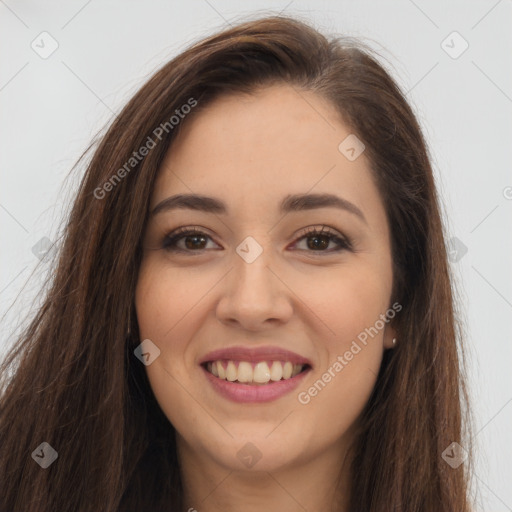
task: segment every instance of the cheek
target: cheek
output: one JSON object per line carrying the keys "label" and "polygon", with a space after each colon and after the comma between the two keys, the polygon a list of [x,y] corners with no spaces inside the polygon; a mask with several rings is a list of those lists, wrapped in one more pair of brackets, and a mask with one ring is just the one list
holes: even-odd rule
{"label": "cheek", "polygon": [[188,331],[191,327],[189,320],[191,316],[194,306],[200,299],[199,290],[192,286],[184,286],[179,273],[173,273],[172,279],[169,272],[160,271],[154,264],[148,264],[141,267],[135,294],[135,304],[140,336],[140,341],[150,339],[160,350],[158,357],[145,368],[154,393],[161,405],[168,401],[170,396],[180,396],[179,383],[187,378],[186,371],[186,360],[188,341],[192,334]]}
{"label": "cheek", "polygon": [[302,429],[309,427],[310,431],[323,435],[327,444],[332,443],[343,434],[348,432],[357,425],[357,421],[365,407],[375,386],[379,365],[381,358],[376,352],[362,352],[344,366],[329,365],[302,389],[298,390],[297,400],[299,404],[298,415],[301,419]]}
{"label": "cheek", "polygon": [[323,325],[321,338],[313,332],[309,333],[310,337],[318,340],[319,363],[314,376],[299,391],[298,400],[311,415],[310,418],[324,418],[327,413],[333,431],[345,431],[362,410],[369,398],[375,384],[382,359],[383,349],[383,336],[387,323],[382,320],[380,315],[385,315],[389,304],[391,281],[390,273],[375,265],[361,265],[357,268],[353,266],[339,269],[330,275],[329,284],[321,282],[308,293],[308,306],[321,320]]}
{"label": "cheek", "polygon": [[[309,316],[316,316],[318,320],[316,327],[320,326],[325,348],[330,352],[348,349],[352,340],[359,338],[363,341],[369,330],[379,319],[379,315],[384,314],[389,306],[391,287],[391,279],[390,272],[377,266],[363,262],[358,265],[339,266],[330,272],[319,275],[317,279],[307,279],[301,280],[301,289],[297,286],[295,290],[298,295],[305,298],[305,302],[310,311]],[[372,338],[382,337],[383,329],[379,321],[379,335]],[[311,333],[311,340],[318,336],[319,332]]]}
{"label": "cheek", "polygon": [[315,368],[315,372],[297,391],[296,399],[303,414],[303,425],[313,422],[313,431],[323,432],[327,438],[333,440],[343,432],[347,432],[356,421],[366,405],[374,388],[383,356],[382,339],[382,330],[370,337],[365,330],[374,325],[375,317],[374,313],[378,314],[376,305],[366,308],[349,301],[341,311],[333,311],[331,326],[337,335],[324,337],[320,355],[320,364]]}
{"label": "cheek", "polygon": [[183,338],[175,334],[185,326],[187,317],[205,294],[211,285],[207,279],[198,280],[185,271],[181,272],[167,272],[154,263],[147,263],[141,267],[135,294],[135,303],[141,338],[147,338],[157,340],[164,343],[169,339],[178,340]]}
{"label": "cheek", "polygon": [[186,402],[191,398],[187,393],[183,393],[183,384],[188,380],[186,360],[188,341],[192,335],[190,331],[194,324],[190,322],[191,313],[206,290],[201,291],[198,287],[191,286],[190,278],[179,272],[166,272],[154,262],[148,261],[141,266],[135,293],[135,305],[141,340],[149,339],[159,347],[161,353],[153,362],[145,367],[152,391],[163,412],[174,426],[183,428],[183,411],[188,409],[187,422],[195,421],[197,411]]}

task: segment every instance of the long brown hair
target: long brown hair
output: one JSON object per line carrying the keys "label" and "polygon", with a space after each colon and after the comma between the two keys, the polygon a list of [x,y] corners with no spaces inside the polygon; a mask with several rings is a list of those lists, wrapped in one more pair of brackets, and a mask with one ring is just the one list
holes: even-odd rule
{"label": "long brown hair", "polygon": [[[351,468],[350,511],[378,512],[466,512],[470,510],[470,457],[455,469],[441,455],[455,441],[471,453],[470,424],[461,332],[458,326],[439,204],[426,145],[416,118],[399,87],[368,48],[344,37],[326,38],[305,22],[280,15],[243,22],[193,45],[157,71],[124,107],[94,150],[67,219],[51,283],[40,307],[3,362],[0,419],[0,510],[29,512],[135,510],[139,511],[182,510],[182,489],[174,436],[175,432],[154,398],[143,366],[132,352],[140,342],[134,307],[134,294],[141,257],[141,238],[146,225],[149,200],[160,164],[177,133],[186,121],[220,95],[250,91],[274,83],[284,83],[327,99],[362,141],[385,205],[392,236],[394,275],[393,299],[404,307],[393,321],[400,341],[395,349],[385,351],[376,386],[361,418]],[[57,460],[44,470],[30,456],[45,441],[59,454]],[[179,122],[169,121],[179,110]],[[142,157],[139,150],[144,146],[150,149]]]}

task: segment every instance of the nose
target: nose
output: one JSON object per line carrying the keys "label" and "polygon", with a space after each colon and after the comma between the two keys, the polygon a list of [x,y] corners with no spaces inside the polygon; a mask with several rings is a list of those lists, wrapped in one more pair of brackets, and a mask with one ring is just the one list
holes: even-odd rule
{"label": "nose", "polygon": [[233,268],[228,273],[222,286],[222,295],[216,307],[217,318],[222,322],[249,331],[259,331],[274,328],[289,321],[293,313],[292,292],[272,264],[271,258],[267,256],[271,250],[265,249],[251,264],[235,253],[233,260]]}

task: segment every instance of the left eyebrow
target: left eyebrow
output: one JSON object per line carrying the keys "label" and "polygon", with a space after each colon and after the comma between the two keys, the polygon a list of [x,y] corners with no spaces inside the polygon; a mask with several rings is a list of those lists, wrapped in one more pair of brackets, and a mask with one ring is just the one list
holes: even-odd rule
{"label": "left eyebrow", "polygon": [[[355,205],[349,201],[333,194],[324,193],[322,194],[301,194],[289,195],[284,198],[281,203],[279,209],[280,213],[286,213],[325,208],[337,208],[351,213],[359,217],[367,225],[367,221],[362,211]],[[154,207],[150,214],[151,216],[177,209],[188,209],[210,213],[228,215],[228,209],[225,203],[221,199],[195,194],[178,194],[167,198],[163,200]]]}

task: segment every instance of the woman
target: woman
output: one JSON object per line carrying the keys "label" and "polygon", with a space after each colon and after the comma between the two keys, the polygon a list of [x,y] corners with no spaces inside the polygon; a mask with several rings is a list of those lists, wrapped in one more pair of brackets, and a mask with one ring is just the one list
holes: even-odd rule
{"label": "woman", "polygon": [[129,102],[103,138],[89,164],[70,215],[52,285],[38,314],[3,364],[2,375],[17,361],[12,378],[4,378],[0,422],[1,510],[209,511],[228,510],[436,511],[469,511],[470,440],[466,388],[439,205],[425,143],[417,122],[401,91],[368,49],[342,38],[329,40],[299,20],[278,16],[245,22],[195,44],[158,71]]}

